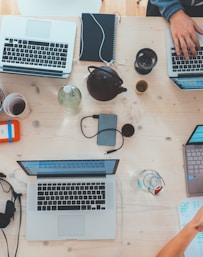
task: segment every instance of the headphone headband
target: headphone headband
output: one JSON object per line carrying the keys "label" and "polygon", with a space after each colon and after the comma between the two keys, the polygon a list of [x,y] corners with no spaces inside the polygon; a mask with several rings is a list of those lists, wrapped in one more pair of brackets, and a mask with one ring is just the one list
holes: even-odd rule
{"label": "headphone headband", "polygon": [[5,179],[3,178],[6,178],[6,175],[2,173],[0,175],[0,181],[2,181],[6,183],[8,185],[9,185],[10,188],[8,192],[11,190],[12,191],[12,195],[14,199],[14,203],[15,201],[19,196],[20,198],[22,194],[18,194],[17,191],[16,193],[12,185]]}

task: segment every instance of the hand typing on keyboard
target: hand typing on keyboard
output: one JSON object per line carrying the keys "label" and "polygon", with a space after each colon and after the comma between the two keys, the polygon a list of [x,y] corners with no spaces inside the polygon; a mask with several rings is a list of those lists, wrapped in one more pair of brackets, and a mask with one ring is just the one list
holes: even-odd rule
{"label": "hand typing on keyboard", "polygon": [[177,55],[180,55],[181,53],[182,52],[186,60],[189,60],[189,56],[188,49],[190,49],[190,50],[194,56],[197,56],[197,51],[200,47],[200,43],[198,37],[197,38],[197,33],[203,35],[203,31],[194,20],[187,15],[185,13],[183,10],[179,10],[172,15],[169,20],[170,22],[170,26],[173,39]]}

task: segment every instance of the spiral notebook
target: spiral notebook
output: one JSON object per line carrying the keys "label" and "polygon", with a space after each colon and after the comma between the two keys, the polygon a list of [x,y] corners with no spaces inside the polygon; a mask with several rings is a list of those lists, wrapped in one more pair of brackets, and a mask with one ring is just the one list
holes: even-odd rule
{"label": "spiral notebook", "polygon": [[116,26],[116,19],[117,21],[116,15],[112,14],[101,14],[83,13],[82,16],[81,34],[80,53],[80,60],[89,61],[94,61],[98,62],[103,61],[109,62],[114,60],[115,50]]}

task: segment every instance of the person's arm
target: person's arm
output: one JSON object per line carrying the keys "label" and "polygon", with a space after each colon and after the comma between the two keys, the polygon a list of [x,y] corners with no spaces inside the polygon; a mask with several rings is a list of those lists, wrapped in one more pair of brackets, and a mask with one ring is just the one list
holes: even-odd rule
{"label": "person's arm", "polygon": [[186,249],[192,240],[196,235],[199,232],[203,231],[203,208],[202,206],[194,217],[181,231],[164,246],[156,256],[157,257],[181,257],[183,256]]}
{"label": "person's arm", "polygon": [[168,20],[169,20],[172,15],[176,12],[184,9],[180,1],[180,0],[149,0],[151,3],[159,8],[160,14]]}
{"label": "person's arm", "polygon": [[181,55],[181,49],[186,59],[189,59],[188,48],[189,48],[194,56],[198,55],[197,54],[197,50],[200,48],[200,44],[196,33],[203,34],[203,31],[192,18],[185,14],[183,10],[179,10],[171,16],[169,20],[171,32],[175,47],[177,55]]}
{"label": "person's arm", "polygon": [[149,0],[153,4],[159,7],[160,12],[162,16],[166,18],[170,23],[170,27],[172,36],[174,43],[177,55],[180,55],[182,50],[184,56],[188,61],[189,57],[188,50],[189,48],[195,57],[197,54],[197,50],[199,49],[200,45],[199,40],[197,36],[197,32],[198,33],[203,35],[203,31],[192,18],[185,14],[184,9],[180,1],[178,0]]}

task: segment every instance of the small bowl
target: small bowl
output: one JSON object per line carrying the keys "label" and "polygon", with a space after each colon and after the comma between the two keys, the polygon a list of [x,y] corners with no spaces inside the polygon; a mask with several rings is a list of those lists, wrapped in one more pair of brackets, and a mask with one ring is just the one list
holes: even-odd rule
{"label": "small bowl", "polygon": [[4,111],[3,110],[3,102],[5,98],[5,96],[4,92],[0,87],[0,112]]}

